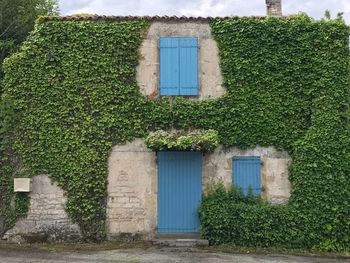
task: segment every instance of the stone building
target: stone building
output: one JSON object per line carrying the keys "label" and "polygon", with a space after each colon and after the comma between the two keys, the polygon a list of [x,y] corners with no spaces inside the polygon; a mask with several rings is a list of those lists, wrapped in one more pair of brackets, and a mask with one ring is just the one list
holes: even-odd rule
{"label": "stone building", "polygon": [[[228,188],[234,185],[242,187],[245,192],[249,186],[270,203],[277,204],[287,203],[290,193],[290,184],[288,178],[288,169],[291,159],[286,151],[278,151],[272,147],[257,147],[243,150],[235,147],[227,148],[220,146],[213,152],[204,154],[197,152],[156,152],[148,149],[142,139],[137,139],[124,145],[114,145],[109,160],[106,233],[109,239],[119,239],[126,236],[133,239],[151,239],[157,233],[191,233],[200,231],[196,212],[203,192],[214,182],[222,182]],[[150,99],[162,96],[188,96],[194,100],[206,100],[224,96],[225,91],[219,65],[218,47],[211,33],[208,18],[155,17],[140,47],[140,59],[137,71],[137,81],[142,94]],[[49,240],[61,240],[62,235],[72,240],[79,239],[80,233],[78,226],[71,222],[64,209],[65,200],[62,189],[50,181],[48,175],[39,175],[32,178],[31,203],[27,217],[21,220],[5,234],[6,238],[13,240],[20,235],[25,236],[30,240],[31,236],[40,233]],[[268,13],[275,16],[281,15],[278,1],[267,1]]]}

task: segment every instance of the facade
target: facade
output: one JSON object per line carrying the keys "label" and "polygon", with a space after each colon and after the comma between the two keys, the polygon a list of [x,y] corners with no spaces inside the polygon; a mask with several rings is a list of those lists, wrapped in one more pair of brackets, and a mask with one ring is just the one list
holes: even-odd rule
{"label": "facade", "polygon": [[[106,233],[109,239],[151,239],[156,233],[198,233],[199,229],[197,210],[203,193],[214,183],[221,182],[228,188],[234,185],[242,188],[245,194],[250,187],[256,195],[260,195],[270,203],[281,204],[287,203],[290,193],[290,184],[288,178],[288,169],[291,159],[286,151],[278,151],[272,147],[257,147],[243,150],[235,147],[225,148],[221,145],[212,153],[177,151],[164,151],[156,152],[148,149],[142,139],[137,139],[126,144],[114,146],[109,159]],[[153,21],[140,47],[140,59],[137,71],[137,80],[141,93],[148,98],[152,99],[162,96],[183,96],[193,100],[206,100],[220,97],[225,94],[219,63],[218,47],[212,35],[207,19],[199,20],[183,20],[174,18],[165,21],[157,20]],[[80,235],[79,228],[70,221],[64,209],[65,199],[62,191],[56,184],[52,184],[47,175],[39,175],[32,178],[31,205],[27,217],[19,221],[4,237],[14,241],[18,236],[30,238],[40,233],[49,240],[78,239]]]}
{"label": "facade", "polygon": [[[287,202],[290,194],[290,184],[288,178],[288,169],[291,159],[286,152],[278,151],[272,147],[257,147],[253,149],[242,150],[234,147],[230,148],[219,147],[213,153],[207,154],[196,152],[155,152],[148,149],[140,138],[125,145],[115,145],[109,160],[108,192],[107,207],[107,232],[110,239],[118,239],[126,236],[132,239],[150,239],[157,233],[179,233],[198,232],[197,209],[203,192],[214,183],[223,182],[226,187],[230,187],[235,184],[241,186],[245,193],[251,185],[255,193],[260,195],[270,203],[282,204]],[[183,227],[186,223],[188,227]]]}
{"label": "facade", "polygon": [[[287,203],[290,192],[290,184],[288,178],[288,169],[291,159],[286,152],[278,151],[272,147],[259,147],[243,150],[233,147],[229,148],[219,147],[212,153],[204,154],[196,152],[154,152],[147,148],[141,138],[130,143],[115,146],[109,160],[107,212],[107,232],[110,239],[118,239],[122,236],[129,235],[133,238],[150,239],[157,233],[186,233],[199,231],[197,212],[202,193],[214,183],[222,182],[228,188],[234,185],[241,187],[245,194],[251,186],[255,194],[261,195],[267,201],[278,204]],[[183,96],[193,100],[201,100],[217,98],[225,94],[220,71],[218,48],[212,35],[208,21],[184,21],[174,20],[165,22],[153,22],[140,48],[141,58],[137,71],[137,80],[142,94],[152,99],[161,96]]]}

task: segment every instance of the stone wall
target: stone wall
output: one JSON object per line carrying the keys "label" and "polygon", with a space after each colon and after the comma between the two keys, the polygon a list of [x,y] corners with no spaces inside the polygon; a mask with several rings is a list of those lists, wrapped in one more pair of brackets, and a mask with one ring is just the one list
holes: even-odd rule
{"label": "stone wall", "polygon": [[204,155],[203,164],[203,176],[202,180],[203,186],[203,191],[206,191],[207,187],[212,184],[221,181],[228,189],[232,184],[232,156],[259,156],[261,160],[261,175],[262,197],[271,203],[278,204],[287,203],[288,199],[289,199],[291,186],[288,177],[288,169],[291,159],[286,151],[278,151],[273,147],[256,147],[252,149],[246,149],[244,150],[234,147],[227,148],[219,147],[212,153]]}
{"label": "stone wall", "polygon": [[[109,159],[107,210],[106,232],[109,240],[129,240],[148,239],[152,238],[156,231],[157,221],[157,172],[156,153],[148,149],[142,139],[137,139],[124,145],[118,145],[114,147]],[[25,241],[29,242],[38,241],[46,241],[79,240],[81,236],[78,225],[72,223],[64,209],[65,199],[62,190],[45,175],[40,175],[32,177],[32,190],[30,194],[31,202],[27,217],[18,221],[13,229],[6,232],[4,238],[12,242]],[[280,204],[287,202],[290,194],[290,184],[288,178],[288,169],[291,159],[285,151],[278,151],[273,147],[259,147],[243,150],[235,147],[225,148],[220,146],[212,153],[205,154],[203,158],[202,179],[202,188],[205,192],[213,182],[222,182],[229,188],[232,184],[232,156],[261,156],[261,168],[262,196],[271,203]]]}
{"label": "stone wall", "polygon": [[27,217],[19,220],[12,229],[6,232],[3,238],[11,242],[43,242],[76,241],[80,239],[81,237],[80,231],[78,225],[72,223],[64,209],[64,205],[66,201],[62,189],[59,188],[56,183],[52,183],[50,179],[47,175],[37,175],[32,178],[32,189],[29,194],[30,198],[30,205]]}
{"label": "stone wall", "polygon": [[140,58],[139,65],[137,69],[137,80],[142,94],[150,98],[155,98],[159,97],[159,41],[160,37],[197,37],[199,42],[200,47],[198,53],[198,67],[199,89],[199,99],[206,99],[220,97],[226,92],[222,85],[222,78],[219,63],[218,48],[216,43],[211,34],[210,25],[206,22],[182,22],[176,21],[174,22],[153,22],[150,27],[146,37],[145,37],[140,48]]}
{"label": "stone wall", "polygon": [[117,239],[135,240],[138,239],[149,239],[155,231],[157,218],[157,183],[156,154],[147,148],[141,139],[138,139],[125,145],[118,145],[113,148],[109,161],[108,189],[107,208],[107,235],[110,240]]}
{"label": "stone wall", "polygon": [[[149,239],[155,234],[157,223],[157,172],[156,153],[146,148],[141,138],[134,141],[123,145],[118,145],[114,147],[109,160],[109,164],[107,210],[107,233],[110,240],[116,239],[121,240]],[[291,159],[285,151],[278,151],[273,147],[257,147],[253,149],[242,150],[234,147],[228,148],[218,147],[213,153],[205,154],[203,159],[202,178],[202,187],[203,191],[207,190],[208,186],[215,182],[222,182],[229,188],[232,184],[232,156],[260,156],[262,163],[261,170],[262,196],[271,203],[280,204],[287,202],[290,194],[290,184],[288,178],[288,169]]]}

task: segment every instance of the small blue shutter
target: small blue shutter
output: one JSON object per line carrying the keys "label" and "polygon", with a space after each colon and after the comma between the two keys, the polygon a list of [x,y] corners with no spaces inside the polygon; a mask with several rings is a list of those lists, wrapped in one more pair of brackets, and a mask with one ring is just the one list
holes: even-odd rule
{"label": "small blue shutter", "polygon": [[160,96],[174,96],[178,95],[187,96],[198,96],[198,42],[197,38],[160,38]]}
{"label": "small blue shutter", "polygon": [[179,58],[180,56],[180,95],[187,96],[194,96],[198,95],[198,43],[197,38],[181,38],[180,41]]}
{"label": "small blue shutter", "polygon": [[179,82],[179,38],[161,38],[160,41],[160,95],[163,96],[180,95]]}
{"label": "small blue shutter", "polygon": [[260,157],[233,157],[233,174],[232,179],[233,185],[241,188],[244,194],[248,194],[248,189],[251,187],[255,195],[260,195],[261,191],[260,167],[260,166]]}

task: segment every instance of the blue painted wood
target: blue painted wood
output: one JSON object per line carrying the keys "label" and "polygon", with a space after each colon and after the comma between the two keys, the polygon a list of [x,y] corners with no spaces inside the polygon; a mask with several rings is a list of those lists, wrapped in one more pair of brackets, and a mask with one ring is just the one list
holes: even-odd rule
{"label": "blue painted wood", "polygon": [[240,187],[244,191],[242,192],[247,195],[249,187],[251,187],[255,195],[260,195],[261,191],[261,185],[260,162],[260,157],[250,156],[248,157],[233,157],[233,171],[232,179],[233,185]]}
{"label": "blue painted wood", "polygon": [[179,80],[179,38],[160,38],[160,95],[165,96],[180,95]]}
{"label": "blue painted wood", "polygon": [[179,49],[180,65],[180,95],[187,96],[198,96],[198,42],[197,38],[181,38],[179,43],[180,47]]}
{"label": "blue painted wood", "polygon": [[158,168],[158,224],[157,228],[159,233],[185,233],[198,232],[199,228],[199,223],[197,211],[201,201],[201,173],[202,155],[200,152],[166,151],[160,151],[157,156]]}
{"label": "blue painted wood", "polygon": [[198,95],[198,38],[171,38],[168,37],[164,38],[160,38],[160,96],[172,96],[176,95],[189,96],[194,96]]}

